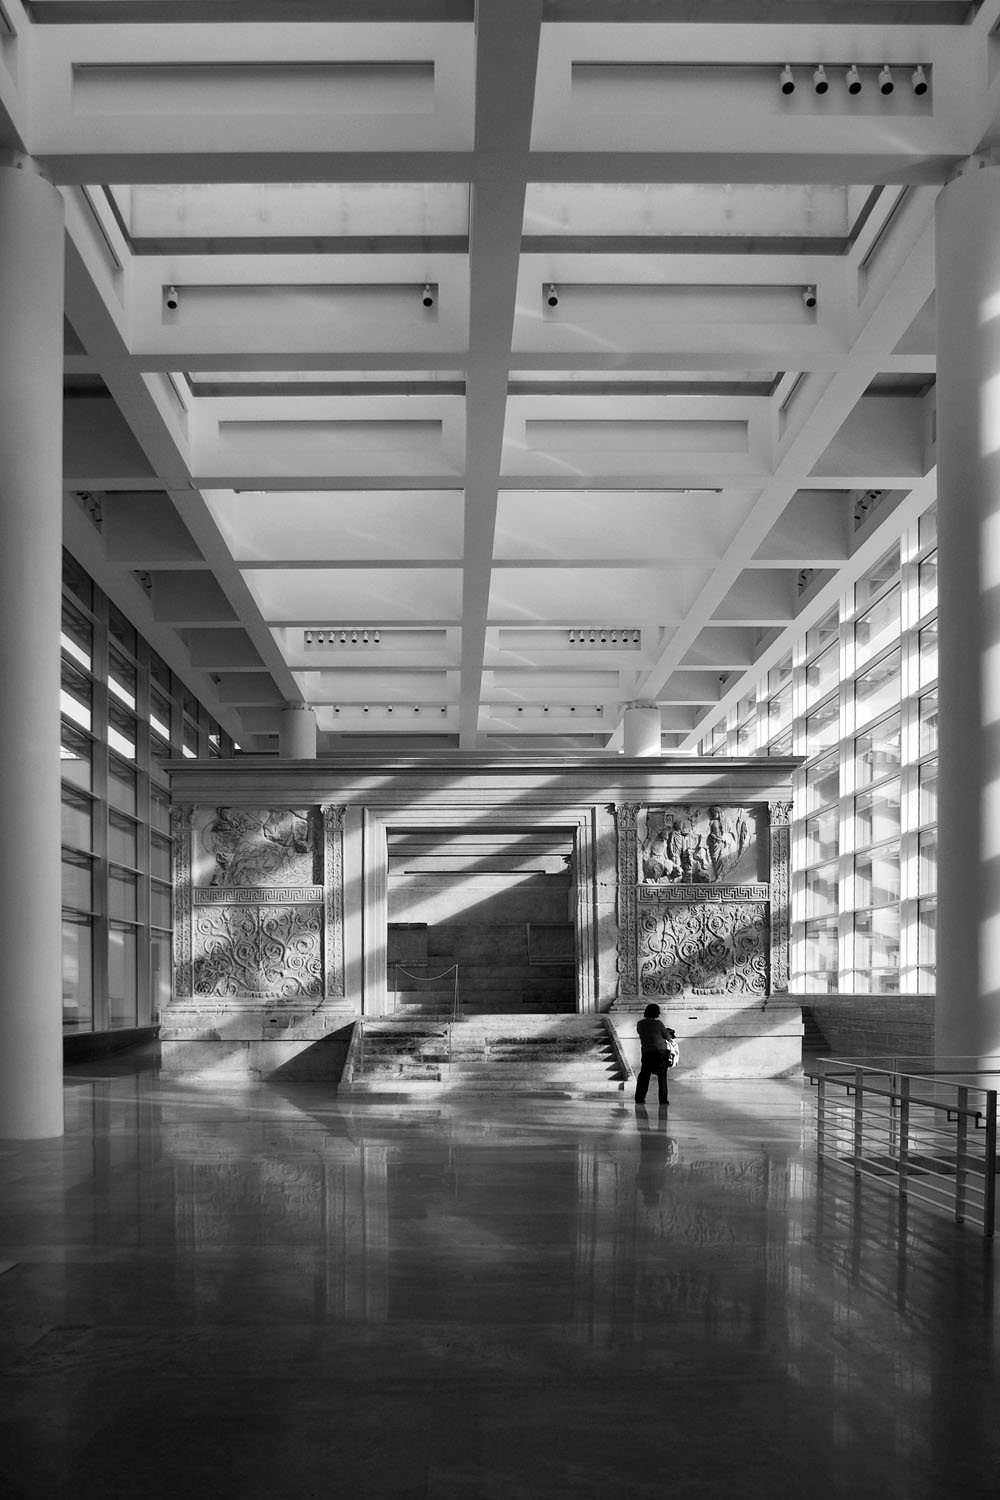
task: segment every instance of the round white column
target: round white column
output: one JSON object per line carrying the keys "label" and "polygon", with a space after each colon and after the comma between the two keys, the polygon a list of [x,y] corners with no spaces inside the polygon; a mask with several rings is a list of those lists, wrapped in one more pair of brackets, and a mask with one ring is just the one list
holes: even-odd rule
{"label": "round white column", "polygon": [[317,758],[317,724],[315,711],[307,707],[287,707],[282,711],[279,733],[279,755],[281,759],[304,760]]}
{"label": "round white column", "polygon": [[939,591],[939,698],[938,911],[936,1047],[938,1058],[961,1056],[1000,1062],[1000,169],[971,169],[944,187],[937,205],[937,368]]}
{"label": "round white column", "polygon": [[0,1137],[37,1138],[59,1136],[63,1131],[61,993],[60,621],[61,611],[63,280],[64,246],[63,205],[59,192],[29,169],[0,164],[0,631],[0,819],[4,840],[0,881]]}
{"label": "round white column", "polygon": [[623,723],[623,742],[625,757],[644,757],[660,755],[662,750],[660,709],[653,707],[631,707],[625,709]]}

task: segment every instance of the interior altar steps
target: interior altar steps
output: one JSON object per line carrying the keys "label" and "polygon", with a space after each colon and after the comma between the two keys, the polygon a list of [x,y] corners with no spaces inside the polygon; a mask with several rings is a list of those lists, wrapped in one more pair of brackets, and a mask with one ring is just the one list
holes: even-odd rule
{"label": "interior altar steps", "polygon": [[541,1093],[563,1095],[618,1094],[627,1078],[602,1016],[505,1014],[465,1016],[452,1023],[447,1016],[366,1021],[355,1043],[339,1093]]}

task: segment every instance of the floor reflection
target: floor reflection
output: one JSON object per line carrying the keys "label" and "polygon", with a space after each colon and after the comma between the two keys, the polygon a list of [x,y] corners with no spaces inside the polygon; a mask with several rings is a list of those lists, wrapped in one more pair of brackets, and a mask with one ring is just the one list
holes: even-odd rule
{"label": "floor reflection", "polygon": [[0,1437],[17,1473],[17,1497],[207,1494],[223,1497],[516,1497],[697,1495],[790,1496],[992,1497],[998,1492],[997,1327],[993,1298],[994,1253],[973,1233],[897,1204],[814,1162],[810,1094],[794,1083],[673,1084],[670,1110],[604,1100],[339,1101],[318,1086],[198,1088],[119,1068],[79,1070],[67,1081],[68,1136],[3,1150],[0,1273]]}

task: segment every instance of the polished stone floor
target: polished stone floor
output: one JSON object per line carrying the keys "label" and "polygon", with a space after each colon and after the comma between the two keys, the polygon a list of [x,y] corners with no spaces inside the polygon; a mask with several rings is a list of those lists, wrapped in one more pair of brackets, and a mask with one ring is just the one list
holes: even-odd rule
{"label": "polished stone floor", "polygon": [[218,1087],[163,1080],[126,1059],[74,1069],[67,1075],[67,1136],[58,1142],[0,1145],[0,1492],[11,1500],[314,1500],[654,1500],[663,1496],[760,1500],[870,1496],[885,1500],[995,1500],[1000,1493],[1000,1331],[993,1301],[994,1250],[973,1231],[914,1209],[901,1222],[896,1203],[833,1169],[817,1174],[811,1131],[812,1093],[795,1082],[673,1083],[669,1115],[606,1099],[338,1100],[320,1085]]}

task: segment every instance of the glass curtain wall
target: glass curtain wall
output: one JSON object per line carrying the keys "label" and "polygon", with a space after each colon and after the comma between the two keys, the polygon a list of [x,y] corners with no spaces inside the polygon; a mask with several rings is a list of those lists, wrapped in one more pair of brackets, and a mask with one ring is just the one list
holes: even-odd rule
{"label": "glass curtain wall", "polygon": [[173,757],[232,756],[232,740],[68,553],[64,553],[62,633],[62,794],[63,1014],[66,1033],[118,1030],[155,1024],[171,990],[171,839],[168,782],[163,763]]}
{"label": "glass curtain wall", "polygon": [[716,730],[701,743],[702,754],[799,754],[807,759],[794,778],[792,841],[792,989],[807,993],[932,993],[935,986],[937,727],[937,583],[935,512],[933,506],[897,542],[734,710],[723,734]]}

